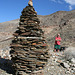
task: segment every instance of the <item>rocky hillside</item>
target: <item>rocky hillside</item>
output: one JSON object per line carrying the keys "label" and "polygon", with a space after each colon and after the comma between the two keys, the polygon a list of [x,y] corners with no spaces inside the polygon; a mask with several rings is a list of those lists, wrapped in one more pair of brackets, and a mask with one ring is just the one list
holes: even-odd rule
{"label": "rocky hillside", "polygon": [[[38,17],[40,20],[40,25],[44,32],[45,32],[45,36],[49,44],[50,49],[51,47],[49,54],[50,52],[50,59],[47,66],[45,68],[43,73],[45,74],[43,75],[50,75],[48,74],[55,75],[75,75],[75,64],[72,63],[75,63],[74,57],[75,59],[75,54],[73,54],[75,49],[75,48],[70,49],[72,48],[68,49],[70,50],[66,50],[64,51],[68,51],[64,53],[65,55],[64,54],[63,56],[63,52],[54,53],[52,49],[53,49],[54,43],[54,39],[57,33],[60,33],[62,38],[62,46],[75,46],[75,10],[71,11],[58,11],[55,13],[48,15],[44,16],[38,15]],[[12,63],[11,60],[9,53],[10,51],[10,44],[13,37],[13,34],[16,30],[19,24],[19,19],[15,19],[17,20],[14,20],[6,22],[0,23],[0,58],[1,56],[0,61],[0,74],[3,75],[12,75],[13,71],[12,67],[11,66]],[[70,58],[69,60],[67,59],[67,61],[66,62],[65,58],[69,58]],[[71,57],[73,58],[71,59],[70,56]],[[61,58],[62,57],[64,58]],[[66,68],[63,68],[64,67]]]}
{"label": "rocky hillside", "polygon": [[[74,43],[75,35],[75,24],[74,26],[75,22],[75,10],[71,10],[73,11],[58,11],[52,14],[44,16],[38,15],[38,17],[40,20],[40,25],[45,32],[46,39],[47,39],[50,45],[52,45],[51,48],[53,46],[54,42],[54,38],[58,32],[59,34],[60,32],[63,41],[62,44],[62,45],[66,46],[64,45],[68,46],[71,45],[75,45],[72,43]],[[1,47],[0,48],[5,46],[4,45],[4,44],[9,45],[9,43],[5,43],[9,40],[5,40],[12,37],[12,35],[15,31],[19,24],[19,19],[17,19],[15,20],[9,21],[1,23],[0,24],[0,36],[1,34],[0,38],[1,44],[0,42],[1,46],[0,44]]]}

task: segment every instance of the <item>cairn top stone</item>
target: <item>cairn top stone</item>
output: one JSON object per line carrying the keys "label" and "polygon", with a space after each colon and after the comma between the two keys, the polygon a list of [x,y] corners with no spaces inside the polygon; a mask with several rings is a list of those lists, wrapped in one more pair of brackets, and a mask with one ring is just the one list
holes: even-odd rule
{"label": "cairn top stone", "polygon": [[29,0],[28,4],[29,6],[33,6],[33,4],[32,0]]}

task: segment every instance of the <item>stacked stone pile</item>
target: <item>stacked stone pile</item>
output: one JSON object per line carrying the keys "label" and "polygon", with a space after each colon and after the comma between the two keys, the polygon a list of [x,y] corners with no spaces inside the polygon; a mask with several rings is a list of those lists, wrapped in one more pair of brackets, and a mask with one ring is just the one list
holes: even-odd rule
{"label": "stacked stone pile", "polygon": [[31,5],[27,6],[25,6],[27,7],[23,9],[22,14],[20,17],[20,21],[19,26],[17,30],[14,34],[14,38],[15,37],[13,41],[12,39],[11,50],[12,51],[10,51],[13,63],[13,66],[16,72],[16,75],[24,75],[21,73],[32,73],[33,71],[37,71],[43,69],[43,68],[46,64],[48,60],[49,56],[48,51],[48,44],[47,46],[45,39],[44,41],[43,32],[39,25],[40,22],[38,18],[37,19],[37,14],[34,9],[33,6],[29,6]]}

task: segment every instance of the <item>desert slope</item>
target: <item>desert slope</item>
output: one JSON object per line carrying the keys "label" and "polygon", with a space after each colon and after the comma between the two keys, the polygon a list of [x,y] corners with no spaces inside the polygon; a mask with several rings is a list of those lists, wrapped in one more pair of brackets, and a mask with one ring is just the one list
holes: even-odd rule
{"label": "desert slope", "polygon": [[[58,32],[59,33],[60,33],[63,40],[62,45],[67,45],[67,46],[71,45],[75,45],[72,43],[74,43],[75,35],[75,10],[71,10],[73,11],[58,11],[52,14],[43,16],[42,15],[38,15],[38,17],[40,21],[40,25],[45,32],[46,39],[47,39],[50,45],[52,45],[51,48],[53,46],[54,42],[54,38]],[[4,40],[13,36],[12,34],[15,32],[19,24],[19,19],[14,20],[1,23],[0,24],[0,33],[1,37],[0,35],[0,41]],[[1,44],[3,47],[5,43],[2,45],[3,41]],[[4,42],[6,42],[5,40]]]}

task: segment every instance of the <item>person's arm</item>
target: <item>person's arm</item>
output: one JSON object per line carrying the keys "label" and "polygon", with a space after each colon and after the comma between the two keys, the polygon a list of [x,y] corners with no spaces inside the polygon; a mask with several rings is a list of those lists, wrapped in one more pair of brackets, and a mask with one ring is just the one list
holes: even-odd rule
{"label": "person's arm", "polygon": [[54,40],[58,41],[61,41],[61,38],[57,38]]}
{"label": "person's arm", "polygon": [[59,40],[61,43],[61,36]]}
{"label": "person's arm", "polygon": [[55,41],[57,41],[57,37],[56,36]]}

